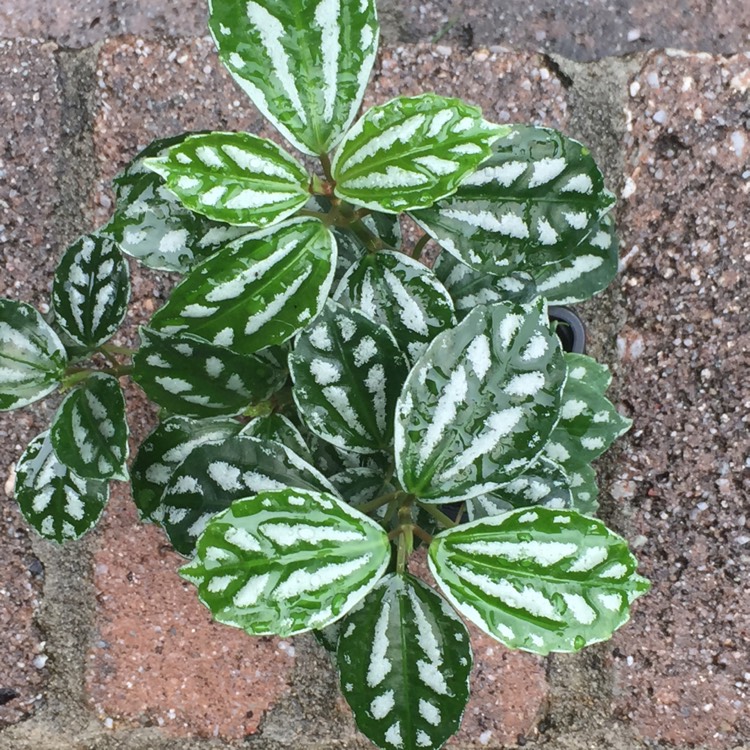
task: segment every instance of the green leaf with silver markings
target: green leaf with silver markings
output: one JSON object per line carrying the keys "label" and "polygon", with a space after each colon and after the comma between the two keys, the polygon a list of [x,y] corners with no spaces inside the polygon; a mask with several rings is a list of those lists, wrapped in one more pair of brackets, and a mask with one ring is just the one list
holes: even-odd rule
{"label": "green leaf with silver markings", "polygon": [[376,746],[385,750],[436,750],[457,731],[469,696],[469,679],[473,658],[467,628],[445,600],[421,581],[410,575],[391,574],[383,579],[359,606],[350,613],[342,624],[337,653],[337,659],[342,693],[353,710],[357,726]]}
{"label": "green leaf with silver markings", "polygon": [[80,478],[55,455],[48,432],[44,432],[33,439],[17,463],[14,493],[22,514],[32,527],[44,537],[59,543],[79,538],[96,524],[108,500],[109,490],[107,482]]}
{"label": "green leaf with silver markings", "polygon": [[392,442],[394,410],[399,391],[408,371],[407,362],[390,331],[354,309],[349,310],[330,301],[311,327],[301,333],[289,358],[289,363],[293,384],[293,396],[300,415],[313,433],[340,448],[357,453],[373,453],[388,449]]}
{"label": "green leaf with silver markings", "polygon": [[127,263],[117,246],[110,240],[98,234],[92,234],[80,238],[66,250],[55,273],[52,292],[52,303],[57,323],[75,343],[89,349],[94,349],[109,340],[121,325],[126,314],[130,295],[130,281]]}
{"label": "green leaf with silver markings", "polygon": [[292,451],[279,443],[237,434],[216,443],[205,443],[195,448],[173,473],[161,497],[159,513],[162,525],[176,550],[187,556],[193,553],[197,539],[213,515],[229,507],[233,500],[251,497],[265,490],[274,490],[290,487],[335,493],[335,489],[326,478]]}
{"label": "green leaf with silver markings", "polygon": [[98,232],[116,242],[122,251],[152,269],[184,273],[196,263],[214,253],[224,244],[248,232],[247,227],[236,227],[210,220],[185,208],[175,195],[166,188],[163,178],[143,165],[147,158],[162,156],[167,149],[183,141],[194,133],[186,133],[175,137],[155,141],[140,152],[113,181],[116,200],[115,212],[107,225]]}
{"label": "green leaf with silver markings", "polygon": [[161,497],[175,470],[190,454],[197,447],[205,443],[219,442],[238,433],[242,427],[241,423],[230,418],[219,418],[196,420],[178,416],[170,417],[161,423],[141,444],[131,468],[131,483],[133,498],[142,521],[163,521],[163,508],[160,504]]}
{"label": "green leaf with silver markings", "polygon": [[526,266],[537,268],[569,258],[583,251],[575,249],[614,202],[614,196],[604,188],[603,178],[588,150],[579,143],[551,129],[521,125],[508,126],[500,138],[493,143],[492,154],[475,172],[465,179],[455,193],[431,208],[413,213],[412,218],[449,252],[477,270],[502,275]]}
{"label": "green leaf with silver markings", "polygon": [[487,494],[521,474],[536,460],[556,423],[565,376],[564,359],[556,336],[549,329],[544,303],[525,309],[507,302],[474,309],[459,325],[438,335],[414,367],[404,385],[396,410],[395,447],[397,474],[402,487],[424,501],[434,503],[449,502]]}
{"label": "green leaf with silver markings", "polygon": [[293,452],[309,464],[313,464],[313,459],[310,449],[298,428],[284,415],[277,413],[272,413],[264,416],[257,417],[251,421],[242,429],[240,434],[261,439],[265,441],[274,441],[280,443]]}
{"label": "green leaf with silver markings", "polygon": [[321,310],[330,290],[336,263],[336,246],[332,234],[322,223],[314,219],[301,218],[292,220],[283,225],[232,242],[191,271],[175,289],[167,303],[152,318],[150,327],[165,334],[189,333],[242,354],[248,354],[286,341],[310,322]]}
{"label": "green leaf with silver markings", "polygon": [[569,485],[572,497],[572,508],[582,514],[587,515],[594,515],[599,507],[598,496],[599,491],[595,469],[590,465],[583,464],[566,467],[569,478]]}
{"label": "green leaf with silver markings", "polygon": [[351,267],[338,286],[335,296],[336,301],[348,308],[356,308],[372,320],[388,327],[402,350],[409,355],[412,362],[418,358],[432,339],[440,332],[456,323],[451,297],[432,271],[422,264],[399,252],[381,251],[367,254]]}
{"label": "green leaf with silver markings", "polygon": [[173,192],[187,208],[211,219],[233,225],[262,228],[276,224],[293,214],[307,202],[310,177],[302,165],[273,142],[247,133],[213,132],[191,136],[163,151],[160,155],[146,159],[144,165],[164,178],[167,188]]}
{"label": "green leaf with silver markings", "polygon": [[637,561],[629,551],[625,540],[608,529],[599,521],[571,511],[538,507],[513,511],[504,515],[481,519],[437,534],[430,546],[428,561],[430,569],[442,590],[460,613],[483,630],[507,646],[544,655],[550,652],[575,652],[587,645],[605,640],[629,619],[629,605],[651,587],[648,581],[636,573]]}
{"label": "green leaf with silver markings", "polygon": [[556,262],[543,266],[537,266],[527,261],[522,267],[535,278],[538,293],[546,298],[550,303],[561,304],[569,304],[590,298],[607,287],[618,273],[619,243],[615,232],[613,219],[608,213],[596,223],[589,234],[564,258]]}
{"label": "green leaf with silver markings", "polygon": [[181,576],[198,586],[200,599],[212,612],[217,621],[243,629],[251,635],[278,635],[285,637],[329,625],[345,615],[372,590],[384,573],[390,561],[391,547],[387,535],[377,523],[330,494],[289,488],[259,493],[255,498],[235,501],[230,508],[212,518],[198,541],[195,559],[180,569]]}
{"label": "green leaf with silver markings", "polygon": [[416,97],[400,97],[368,110],[347,134],[336,153],[332,166],[336,195],[354,204],[389,213],[425,208],[454,192],[462,181],[491,154],[490,145],[509,127],[493,125],[482,118],[481,110],[456,99],[442,97],[435,94],[424,94]]}
{"label": "green leaf with silver markings", "polygon": [[128,481],[127,459],[128,455],[128,426],[125,414],[125,400],[117,378],[103,373],[97,373],[92,375],[81,385],[67,395],[58,408],[50,428],[50,439],[59,460],[79,476],[88,479],[113,479]]}
{"label": "green leaf with silver markings", "polygon": [[290,0],[282,3],[277,0],[210,0],[209,27],[216,43],[221,61],[260,111],[289,142],[305,154],[318,155],[330,151],[348,129],[360,106],[376,54],[379,32],[374,0]]}
{"label": "green leaf with silver markings", "polygon": [[[393,493],[396,488],[385,475],[383,471],[374,467],[350,467],[330,477],[331,482],[344,500],[355,507],[363,505],[383,495]],[[377,514],[381,518],[385,514],[386,506],[382,506]]]}
{"label": "green leaf with silver markings", "polygon": [[66,351],[59,337],[36,310],[28,304],[0,298],[0,411],[6,411],[22,407],[42,398],[56,389],[63,377],[67,363]]}
{"label": "green leaf with silver markings", "polygon": [[536,284],[531,275],[521,271],[516,271],[504,276],[497,276],[477,271],[461,262],[448,252],[442,251],[433,266],[434,273],[447,290],[453,301],[457,319],[461,320],[476,307],[483,304],[493,304],[497,302],[514,302],[520,304],[529,303],[537,297]]}
{"label": "green leaf with silver markings", "polygon": [[542,456],[533,465],[530,469],[516,479],[492,492],[466,501],[467,514],[470,520],[499,515],[514,509],[535,506],[554,508],[573,508],[572,493],[569,486],[570,480],[560,466]]}
{"label": "green leaf with silver markings", "polygon": [[151,400],[171,413],[197,418],[241,414],[249,405],[265,400],[282,387],[286,379],[286,372],[272,366],[257,356],[250,354],[238,354],[224,347],[220,347],[188,334],[165,335],[145,328],[140,328],[141,346],[133,359],[133,378]]}
{"label": "green leaf with silver markings", "polygon": [[565,357],[568,373],[568,380],[578,382],[593,389],[602,396],[611,385],[612,376],[609,366],[598,362],[591,357],[582,354],[565,352]]}

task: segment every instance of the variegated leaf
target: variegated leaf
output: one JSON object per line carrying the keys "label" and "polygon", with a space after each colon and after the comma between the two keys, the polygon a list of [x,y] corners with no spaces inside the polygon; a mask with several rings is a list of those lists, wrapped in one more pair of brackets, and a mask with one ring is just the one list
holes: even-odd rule
{"label": "variegated leaf", "polygon": [[59,543],[79,538],[96,524],[107,502],[109,495],[108,482],[81,478],[56,457],[48,432],[44,432],[33,439],[17,463],[14,493],[22,514],[33,528],[44,537]]}
{"label": "variegated leaf", "polygon": [[92,375],[80,386],[68,394],[59,406],[50,428],[50,440],[59,460],[79,476],[88,479],[114,479],[124,481],[128,480],[127,460],[128,456],[128,426],[125,414],[125,400],[117,378],[102,373]]}
{"label": "variegated leaf", "polygon": [[357,310],[349,310],[330,301],[312,326],[301,333],[289,358],[289,364],[293,382],[293,394],[299,413],[311,431],[339,448],[357,453],[373,453],[390,448],[393,432],[393,415],[398,394],[408,371],[406,360],[389,329],[374,322]]}
{"label": "variegated leaf", "polygon": [[618,268],[619,243],[614,228],[614,221],[611,215],[607,214],[596,223],[590,233],[564,258],[554,263],[543,266],[536,266],[528,260],[523,267],[536,281],[538,293],[546,298],[550,303],[561,304],[569,304],[587,299],[606,288],[617,274]]}
{"label": "variegated leaf", "polygon": [[501,138],[494,142],[491,157],[482,163],[479,169],[464,180],[456,193],[431,208],[413,213],[413,218],[444,248],[475,269],[499,275],[521,269],[524,263],[535,268],[567,259],[614,202],[614,196],[604,188],[603,179],[588,150],[579,143],[551,129],[531,126],[515,125],[506,129]]}
{"label": "variegated leaf", "polygon": [[284,415],[277,413],[273,413],[257,417],[250,422],[241,430],[241,434],[267,441],[274,441],[280,443],[293,452],[309,464],[313,464],[313,459],[310,449],[298,428]]}
{"label": "variegated leaf", "polygon": [[191,271],[174,291],[166,305],[153,316],[150,327],[165,334],[189,333],[242,354],[247,354],[286,341],[310,322],[321,310],[330,290],[336,263],[336,246],[332,234],[322,223],[314,219],[301,218],[251,236],[234,241]]}
{"label": "variegated leaf", "polygon": [[281,3],[276,0],[209,0],[210,14],[209,25],[222,61],[241,88],[247,93],[255,105],[291,144],[304,153],[318,155],[330,151],[347,131],[361,103],[377,50],[379,28],[374,0],[291,0]]}
{"label": "variegated leaf", "polygon": [[354,204],[389,213],[425,208],[455,191],[463,179],[491,154],[490,144],[509,128],[495,125],[483,120],[480,109],[458,100],[430,94],[413,97],[400,97],[369,110],[347,134],[336,153],[332,167],[336,183],[336,194]]}
{"label": "variegated leaf", "polygon": [[313,630],[313,634],[320,645],[324,647],[327,652],[334,658],[337,650],[342,623],[341,619],[324,628]]}
{"label": "variegated leaf", "polygon": [[186,133],[175,137],[155,141],[140,152],[113,181],[116,198],[116,209],[110,222],[98,232],[113,240],[122,251],[152,269],[184,273],[196,263],[214,253],[224,244],[248,232],[247,227],[236,227],[210,220],[185,208],[175,195],[165,187],[163,178],[146,167],[143,162],[148,158],[162,156],[164,151],[195,133]]}
{"label": "variegated leaf", "polygon": [[238,433],[242,427],[241,423],[229,418],[217,418],[201,420],[194,420],[183,417],[170,417],[160,424],[141,444],[131,468],[131,482],[133,498],[142,520],[161,522],[163,518],[163,508],[160,504],[161,497],[174,471],[190,454],[197,447],[205,443],[219,442]]}
{"label": "variegated leaf", "polygon": [[165,150],[158,156],[145,159],[144,164],[165,179],[167,188],[173,192],[187,208],[211,219],[233,225],[262,228],[276,224],[295,213],[307,202],[310,177],[302,165],[273,142],[247,133],[214,132],[189,137]]}
{"label": "variegated leaf", "polygon": [[130,294],[130,282],[128,266],[119,249],[113,242],[98,234],[92,234],[80,238],[66,250],[55,273],[52,292],[52,303],[57,323],[76,344],[93,349],[108,341],[121,325],[127,311]]}
{"label": "variegated leaf", "polygon": [[533,506],[539,506],[558,509],[573,507],[572,493],[569,486],[570,480],[560,466],[542,456],[521,476],[492,492],[466,501],[467,514],[470,520],[491,516],[501,515],[510,510]]}
{"label": "variegated leaf", "polygon": [[194,449],[187,458],[173,473],[162,495],[158,515],[165,530],[176,550],[187,556],[193,553],[196,541],[210,519],[214,514],[229,507],[233,500],[251,497],[265,490],[275,490],[288,487],[335,493],[335,489],[326,478],[292,451],[279,443],[237,434],[218,442],[202,444]]}
{"label": "variegated leaf", "polygon": [[345,615],[373,589],[385,571],[390,559],[391,546],[386,534],[378,524],[330,494],[293,489],[260,492],[255,498],[235,501],[229,509],[213,517],[198,541],[195,560],[181,568],[181,575],[198,586],[200,598],[219,622],[241,628],[253,635],[275,634],[285,637],[329,625]]}
{"label": "variegated leaf", "polygon": [[440,533],[434,539],[429,549],[429,567],[442,590],[459,612],[483,630],[507,646],[540,654],[577,651],[587,645],[607,639],[628,620],[630,603],[649,589],[648,581],[636,573],[637,562],[623,539],[605,527],[601,522],[569,510],[540,508],[514,510],[504,515],[481,519]]}
{"label": "variegated leaf", "polygon": [[[382,470],[372,467],[352,467],[339,472],[329,479],[344,500],[355,507],[365,504],[383,495],[391,493],[396,489]],[[386,510],[386,506],[382,506],[377,515],[382,518]]]}
{"label": "variegated leaf", "polygon": [[140,328],[141,347],[133,359],[133,378],[151,400],[171,413],[197,418],[241,414],[249,405],[265,400],[284,385],[287,376],[286,371],[275,368],[257,356],[250,354],[238,354],[224,347],[220,347],[188,334],[165,335],[145,328]]}
{"label": "variegated leaf", "polygon": [[451,297],[432,271],[422,264],[399,252],[382,251],[367,254],[350,269],[340,283],[334,298],[346,307],[357,309],[372,320],[388,327],[402,350],[414,361],[418,358],[432,339],[441,331],[455,324],[455,316]]}
{"label": "variegated leaf", "polygon": [[609,387],[612,379],[612,375],[608,366],[600,363],[588,356],[582,354],[572,353],[565,353],[565,358],[568,371],[568,380],[578,382],[593,389],[601,395],[603,395]]}
{"label": "variegated leaf", "polygon": [[476,497],[496,489],[524,472],[539,455],[557,420],[565,374],[564,359],[556,336],[550,331],[544,304],[527,309],[511,304],[499,303],[476,309],[454,328],[439,334],[411,371],[400,396],[396,412],[395,443],[397,474],[402,486],[421,500],[436,503]]}
{"label": "variegated leaf", "polygon": [[59,337],[34,308],[21,302],[0,298],[0,411],[16,409],[39,400],[53,391],[59,384],[64,374],[67,363],[66,351]]}
{"label": "variegated leaf", "polygon": [[434,273],[444,286],[452,298],[457,318],[461,320],[478,305],[500,302],[529,303],[537,297],[535,283],[531,275],[521,271],[516,271],[504,276],[496,276],[476,270],[466,265],[446,251],[440,253],[433,267]]}
{"label": "variegated leaf", "polygon": [[360,605],[349,614],[342,625],[338,646],[337,657],[342,693],[353,710],[357,726],[376,746],[385,750],[438,750],[448,738],[457,731],[468,699],[472,654],[468,631],[456,613],[444,599],[414,576],[391,574],[382,580]]}
{"label": "variegated leaf", "polygon": [[559,463],[564,469],[569,470],[581,465],[590,463],[610,447],[615,440],[630,428],[632,421],[618,413],[610,401],[593,388],[580,381],[569,378],[564,388],[560,411],[560,419],[544,448],[544,455]]}

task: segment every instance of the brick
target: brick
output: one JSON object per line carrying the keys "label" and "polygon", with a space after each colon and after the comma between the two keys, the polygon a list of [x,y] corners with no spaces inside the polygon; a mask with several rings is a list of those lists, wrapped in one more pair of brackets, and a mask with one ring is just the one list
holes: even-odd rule
{"label": "brick", "polygon": [[[47,291],[53,265],[50,251],[54,244],[55,211],[60,201],[57,185],[55,155],[59,147],[62,97],[59,87],[55,44],[0,41],[0,64],[6,72],[0,100],[0,120],[4,129],[5,146],[0,158],[0,296],[28,301],[46,310]],[[3,498],[0,510],[0,569],[3,573],[0,583],[0,630],[3,634],[3,647],[0,651],[0,727],[26,719],[42,703],[48,676],[44,638],[34,622],[40,603],[44,571],[31,546],[30,532],[10,496],[16,461],[31,438],[45,428],[50,410],[44,403],[30,409],[0,415],[0,474],[3,486]]]}
{"label": "brick", "polygon": [[643,739],[718,748],[732,748],[750,736],[749,683],[747,648],[750,637],[750,546],[747,459],[750,449],[748,426],[750,341],[747,331],[748,287],[743,281],[750,252],[750,141],[747,102],[750,55],[729,58],[653,53],[631,84],[626,145],[626,198],[619,218],[628,266],[620,280],[629,322],[618,343],[622,363],[620,401],[636,422],[626,441],[620,472],[615,484],[619,521],[635,541],[645,574],[653,580],[654,591],[639,603],[633,622],[616,637],[614,713],[630,722]]}

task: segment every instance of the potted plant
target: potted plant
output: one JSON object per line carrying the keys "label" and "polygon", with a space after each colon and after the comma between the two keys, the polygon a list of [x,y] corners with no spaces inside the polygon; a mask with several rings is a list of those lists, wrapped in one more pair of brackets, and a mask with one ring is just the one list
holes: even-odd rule
{"label": "potted plant", "polygon": [[[583,354],[563,352],[548,307],[583,300],[604,289],[617,271],[617,244],[610,212],[614,200],[586,147],[548,128],[488,123],[476,106],[434,94],[397,98],[356,117],[376,53],[379,27],[373,0],[214,0],[209,21],[222,61],[254,103],[305,160],[299,160],[275,143],[247,133],[195,132],[151,144],[115,179],[116,209],[109,224],[68,248],[55,274],[49,321],[28,305],[0,299],[0,409],[16,409],[60,390],[65,394],[48,431],[33,439],[17,464],[15,494],[25,518],[41,535],[61,544],[93,528],[107,503],[110,480],[130,481],[141,519],[159,524],[187,561],[180,571],[218,621],[256,635],[314,632],[334,656],[345,696],[363,733],[381,748],[438,748],[457,730],[468,697],[472,652],[463,617],[507,646],[540,654],[574,651],[607,638],[628,619],[631,602],[649,588],[624,540],[595,519],[597,488],[591,463],[630,425],[606,398],[609,370]],[[128,310],[129,282],[125,253],[154,269],[177,271],[183,279],[141,332],[137,352],[110,343]],[[130,376],[161,409],[161,420],[128,467],[128,428],[120,378]],[[422,544],[436,588],[418,579],[408,562]],[[411,248],[403,246],[400,219],[405,213],[425,231]],[[430,238],[443,249],[432,268],[419,261]]]}

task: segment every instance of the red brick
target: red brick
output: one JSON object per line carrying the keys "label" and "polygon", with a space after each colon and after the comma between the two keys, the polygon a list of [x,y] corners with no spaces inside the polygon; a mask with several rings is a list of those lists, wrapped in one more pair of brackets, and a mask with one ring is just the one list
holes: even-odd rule
{"label": "red brick", "polygon": [[633,622],[618,635],[614,710],[648,740],[730,749],[750,737],[748,646],[750,639],[750,545],[747,461],[750,445],[747,417],[750,404],[747,371],[750,360],[750,337],[747,332],[748,286],[742,283],[750,254],[750,139],[747,116],[747,80],[750,75],[750,55],[729,58],[651,54],[630,87],[626,166],[629,181],[620,223],[629,265],[621,280],[629,324],[619,345],[623,361],[621,400],[636,422],[626,441],[621,473],[616,482],[622,524],[637,543],[644,570],[654,583],[653,593],[640,602]]}

